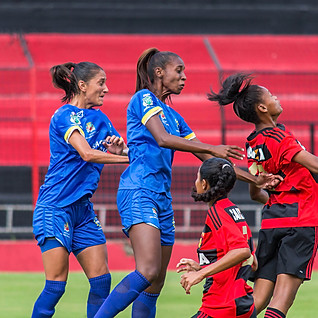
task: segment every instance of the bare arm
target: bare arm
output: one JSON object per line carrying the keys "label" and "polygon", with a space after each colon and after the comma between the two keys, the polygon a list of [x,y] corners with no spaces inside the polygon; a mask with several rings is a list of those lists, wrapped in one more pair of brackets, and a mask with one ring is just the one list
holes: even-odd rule
{"label": "bare arm", "polygon": [[97,163],[104,164],[114,164],[116,163],[120,164],[129,163],[129,160],[127,156],[122,156],[104,152],[99,150],[92,149],[83,136],[76,130],[74,130],[71,135],[69,139],[69,143],[76,149],[81,157],[84,161]]}
{"label": "bare arm", "polygon": [[223,257],[214,263],[204,268],[197,271],[191,271],[182,275],[180,283],[185,290],[187,294],[190,294],[190,290],[192,286],[197,284],[201,282],[204,278],[216,274],[234,266],[245,260],[249,259],[251,256],[251,252],[249,248],[240,248],[231,250]]}
{"label": "bare arm", "polygon": [[302,165],[307,168],[307,169],[313,173],[317,174],[318,172],[318,157],[310,153],[305,150],[302,150],[295,155],[292,160],[294,162],[296,162]]}
{"label": "bare arm", "polygon": [[237,159],[242,159],[243,155],[238,151],[243,151],[243,149],[237,146],[220,145],[216,146],[211,145],[195,141],[188,140],[177,136],[171,135],[166,131],[160,120],[158,115],[154,115],[147,121],[146,126],[157,142],[160,147],[195,153],[204,153],[212,155],[218,157],[227,159],[230,157]]}
{"label": "bare arm", "polygon": [[249,190],[251,199],[260,203],[264,204],[268,201],[269,197],[268,193],[262,189],[253,184],[250,184],[249,186]]}

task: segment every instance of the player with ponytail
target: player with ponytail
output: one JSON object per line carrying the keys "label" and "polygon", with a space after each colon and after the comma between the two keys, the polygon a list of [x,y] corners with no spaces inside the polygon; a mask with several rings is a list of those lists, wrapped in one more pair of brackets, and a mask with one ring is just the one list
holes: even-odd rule
{"label": "player with ponytail", "polygon": [[90,289],[87,304],[87,317],[92,318],[108,295],[110,289],[111,279],[107,263],[106,240],[101,226],[94,212],[90,198],[96,190],[102,169],[104,164],[121,163],[128,163],[127,150],[125,144],[106,115],[102,113],[98,107],[102,106],[104,97],[108,90],[106,83],[106,75],[103,69],[94,63],[87,62],[69,63],[54,66],[50,69],[54,86],[65,91],[61,102],[66,103],[55,112],[51,119],[49,131],[50,141],[50,164],[43,184],[40,189],[33,217],[33,232],[41,250],[46,280],[45,287],[36,301],[33,309],[32,318],[41,318],[52,317],[55,311],[55,306],[64,293],[69,269],[69,253],[73,253],[82,267],[90,283]]}
{"label": "player with ponytail", "polygon": [[246,144],[249,170],[252,174],[257,175],[264,172],[281,175],[284,180],[271,191],[267,192],[250,184],[250,194],[252,199],[265,204],[262,213],[262,221],[256,253],[259,265],[255,275],[254,293],[255,305],[258,313],[267,307],[265,317],[285,317],[295,298],[298,289],[304,281],[311,279],[312,266],[316,253],[318,242],[318,186],[311,173],[318,174],[318,157],[306,151],[290,131],[282,124],[278,123],[278,119],[283,109],[277,97],[271,94],[269,90],[263,86],[252,84],[252,77],[247,74],[237,73],[226,78],[219,93],[212,92],[207,97],[212,101],[216,101],[221,105],[233,104],[233,109],[236,115],[243,120],[255,124],[255,129],[247,138]]}

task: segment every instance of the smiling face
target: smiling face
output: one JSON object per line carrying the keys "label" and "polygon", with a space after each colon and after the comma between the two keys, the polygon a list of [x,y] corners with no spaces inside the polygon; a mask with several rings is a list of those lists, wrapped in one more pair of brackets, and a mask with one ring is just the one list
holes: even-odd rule
{"label": "smiling face", "polygon": [[171,94],[180,94],[185,85],[186,77],[184,72],[185,68],[184,63],[180,57],[172,57],[169,63],[167,63],[164,70],[162,70],[162,83],[163,91],[168,93]]}
{"label": "smiling face", "polygon": [[106,85],[106,75],[104,71],[103,70],[99,70],[94,77],[89,80],[89,81],[85,83],[85,96],[87,108],[90,108],[94,106],[102,106],[103,104],[103,99],[106,93],[108,93],[108,89]]}

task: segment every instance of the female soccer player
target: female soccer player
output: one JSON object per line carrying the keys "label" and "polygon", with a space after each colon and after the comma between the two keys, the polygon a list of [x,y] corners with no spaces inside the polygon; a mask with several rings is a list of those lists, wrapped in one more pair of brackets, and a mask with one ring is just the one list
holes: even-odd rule
{"label": "female soccer player", "polygon": [[206,278],[201,306],[197,314],[192,317],[213,318],[233,318],[238,317],[243,318],[256,317],[251,287],[246,282],[250,275],[252,265],[257,266],[253,256],[253,245],[250,230],[240,209],[226,197],[233,187],[236,179],[236,174],[231,164],[226,160],[218,158],[212,158],[203,162],[198,171],[197,177],[192,195],[195,201],[202,201],[208,203],[209,208],[198,249],[199,264],[191,259],[183,258],[177,265],[177,272],[187,271],[181,277],[181,285],[189,295],[191,287]]}
{"label": "female soccer player", "polygon": [[318,158],[306,151],[284,125],[277,123],[277,119],[282,112],[282,108],[278,99],[274,96],[264,87],[257,85],[252,85],[250,76],[245,74],[235,74],[225,80],[219,93],[212,92],[209,96],[210,101],[217,101],[221,106],[234,102],[233,107],[235,114],[243,120],[255,124],[255,129],[247,138],[247,151],[249,171],[256,175],[261,172],[280,174],[284,179],[274,190],[269,193],[250,185],[250,192],[252,199],[265,203],[262,214],[262,220],[258,246],[256,253],[259,265],[255,278],[254,292],[255,304],[258,313],[267,307],[265,317],[285,317],[295,298],[298,289],[304,280],[309,280],[311,276],[313,263],[317,248],[318,204],[318,186],[310,172],[318,174]]}
{"label": "female soccer player", "polygon": [[94,212],[90,198],[96,190],[102,169],[104,164],[119,163],[128,163],[128,157],[124,155],[127,149],[124,143],[106,115],[94,107],[102,106],[104,96],[108,91],[105,72],[98,65],[89,62],[67,63],[52,67],[51,72],[53,83],[56,87],[64,90],[65,94],[62,101],[67,103],[58,109],[52,117],[49,130],[50,140],[50,165],[44,183],[40,189],[33,220],[34,233],[41,250],[46,279],[45,287],[34,305],[32,317],[36,318],[53,317],[55,307],[65,290],[69,264],[69,253],[73,252],[83,269],[90,283],[90,289],[87,305],[87,317],[93,317],[104,300],[109,294],[111,278],[108,270],[105,237],[101,226]]}
{"label": "female soccer player", "polygon": [[[155,48],[150,48],[142,53],[137,64],[137,75],[136,92],[129,104],[127,111],[127,135],[130,164],[121,177],[117,198],[118,209],[121,216],[124,231],[129,237],[131,241],[136,264],[136,270],[128,275],[116,286],[97,313],[95,318],[104,317],[113,317],[135,300],[132,310],[132,316],[137,318],[150,317],[155,317],[156,309],[156,302],[163,285],[174,242],[174,235],[175,229],[170,190],[171,180],[171,169],[174,151],[178,150],[193,153],[202,160],[209,159],[211,155],[224,158],[231,157],[241,159],[242,155],[237,151],[242,149],[236,146],[230,146],[220,145],[216,146],[205,144],[200,142],[181,116],[172,108],[165,103],[170,100],[172,94],[180,94],[185,85],[186,77],[184,71],[185,67],[183,61],[177,54],[170,52],[161,52]],[[265,179],[261,180],[244,171],[238,169],[237,171],[241,178],[247,181],[263,183]]]}

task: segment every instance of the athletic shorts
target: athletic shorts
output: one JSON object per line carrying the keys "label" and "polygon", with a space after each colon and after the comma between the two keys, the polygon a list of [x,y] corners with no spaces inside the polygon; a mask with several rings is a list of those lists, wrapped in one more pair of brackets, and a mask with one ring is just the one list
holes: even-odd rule
{"label": "athletic shorts", "polygon": [[84,196],[72,204],[62,208],[51,206],[36,206],[33,218],[33,232],[40,248],[44,243],[47,238],[55,238],[66,248],[69,253],[84,249],[88,247],[103,244],[106,242],[102,227],[93,209],[93,205],[90,201],[88,196]]}
{"label": "athletic shorts", "polygon": [[136,224],[145,223],[159,229],[161,233],[161,245],[166,246],[171,246],[174,244],[175,234],[175,228],[174,215],[170,198],[163,193],[156,193],[152,191],[144,189],[123,189],[118,191],[117,198],[117,202],[118,210],[120,214],[124,233],[128,236],[129,229]]}
{"label": "athletic shorts", "polygon": [[317,233],[318,227],[293,227],[291,228],[261,229],[259,233],[258,245],[257,247],[256,254],[258,261],[258,269],[255,273],[255,279],[260,278],[266,279],[275,282],[278,274],[289,274],[305,280],[310,280],[312,272],[313,264],[317,249]]}

